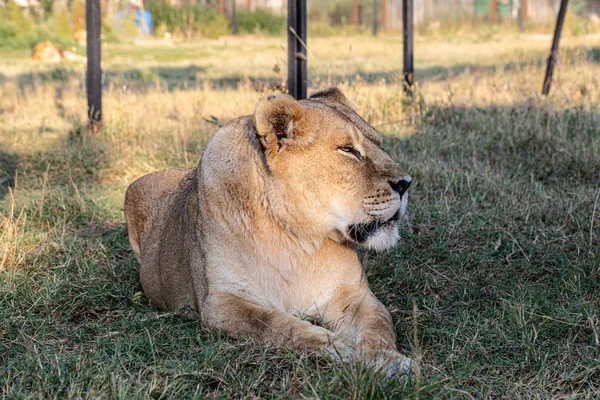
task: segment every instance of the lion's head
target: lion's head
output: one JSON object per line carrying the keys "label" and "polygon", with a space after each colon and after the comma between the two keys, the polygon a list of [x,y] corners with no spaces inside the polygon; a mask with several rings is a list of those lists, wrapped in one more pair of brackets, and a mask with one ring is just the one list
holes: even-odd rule
{"label": "lion's head", "polygon": [[277,194],[279,201],[269,201],[273,213],[288,226],[300,224],[337,241],[350,241],[381,251],[394,246],[398,240],[398,221],[405,212],[411,178],[404,169],[387,154],[381,146],[383,136],[355,112],[344,95],[337,88],[329,88],[315,93],[306,100],[298,102],[286,95],[272,95],[265,98],[258,104],[254,116],[254,125],[263,148],[270,177],[270,192]]}

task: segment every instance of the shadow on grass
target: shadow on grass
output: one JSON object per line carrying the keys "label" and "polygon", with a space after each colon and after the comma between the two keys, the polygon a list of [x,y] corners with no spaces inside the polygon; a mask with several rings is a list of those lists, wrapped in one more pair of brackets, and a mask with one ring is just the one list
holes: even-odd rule
{"label": "shadow on grass", "polygon": [[[168,91],[179,90],[195,89],[206,84],[217,89],[236,89],[243,85],[249,85],[258,90],[263,90],[267,88],[274,90],[281,88],[284,78],[261,76],[258,70],[258,74],[245,76],[237,74],[218,78],[207,78],[205,69],[192,64],[186,67],[152,67],[145,69],[106,69],[103,82],[105,88],[119,88],[124,90],[141,91],[161,87]],[[402,70],[394,70],[367,72],[361,71],[345,74],[329,74],[325,73],[311,74],[310,78],[313,83],[327,82],[331,84],[341,83],[352,84],[359,82],[365,84],[402,82]],[[449,68],[443,67],[432,67],[418,70],[417,74],[419,81],[442,81],[451,76],[460,74],[468,71],[472,73],[484,73],[501,69],[516,69],[521,68],[532,63],[508,63],[500,65],[474,65],[464,64]],[[62,67],[58,67],[46,72],[21,74],[17,76],[16,80],[22,92],[37,85],[49,82],[64,84],[70,81],[85,81],[85,72]]]}
{"label": "shadow on grass", "polygon": [[10,188],[14,188],[14,180],[17,169],[18,163],[18,158],[16,154],[0,151],[0,200],[3,200]]}
{"label": "shadow on grass", "polygon": [[[104,72],[103,83],[105,88],[120,88],[124,90],[144,91],[150,88],[161,87],[168,91],[194,89],[205,84],[217,89],[236,89],[242,85],[250,85],[257,90],[269,89],[274,90],[280,89],[285,79],[281,77],[268,77],[260,74],[260,71],[254,71],[244,76],[238,74],[216,78],[207,78],[206,68],[193,64],[184,67],[166,66],[150,67],[146,69],[117,69],[109,68]],[[452,76],[467,72],[472,73],[486,73],[498,70],[509,70],[518,69],[531,65],[543,65],[544,60],[540,59],[532,62],[515,62],[495,65],[481,65],[463,64],[448,68],[439,66],[420,69],[416,71],[418,81],[443,81]],[[359,82],[366,84],[403,82],[402,71],[393,69],[385,71],[366,72],[362,71],[344,74],[332,74],[324,73],[310,74],[312,85],[324,82],[331,84],[341,83],[352,84]],[[15,78],[22,92],[29,88],[42,83],[52,82],[65,84],[70,81],[85,81],[85,71],[64,67],[57,67],[45,72],[20,74]]]}
{"label": "shadow on grass", "polygon": [[[126,88],[130,90],[142,90],[156,87],[158,83],[170,90],[188,88],[202,82],[202,74],[206,72],[204,68],[192,64],[185,67],[152,67],[145,69],[108,69],[104,71],[103,80],[104,87],[116,86]],[[85,82],[85,70],[70,68],[66,66],[59,66],[44,72],[30,72],[18,75],[14,78],[23,94],[27,89],[51,82],[65,85],[69,82],[74,81]],[[3,82],[10,80],[12,78],[6,78]],[[232,84],[236,77],[232,77]]]}
{"label": "shadow on grass", "polygon": [[592,47],[588,52],[589,56],[588,59],[593,62],[596,63],[600,63],[600,47]]}
{"label": "shadow on grass", "polygon": [[[142,91],[159,86],[169,91],[193,89],[206,84],[217,89],[236,89],[242,85],[249,85],[258,90],[270,89],[276,90],[281,88],[284,78],[264,76],[260,71],[252,71],[246,75],[237,74],[218,78],[207,78],[207,68],[194,64],[192,60],[189,66],[158,66],[141,69],[137,68],[108,68],[104,71],[103,82],[105,88],[115,87],[127,90]],[[436,66],[416,69],[416,79],[422,82],[447,80],[449,77],[465,73],[476,74],[483,74],[491,72],[517,70],[529,66],[544,67],[547,57],[542,57],[527,61],[487,65],[469,64],[462,64],[451,67]],[[0,84],[9,81],[16,81],[22,92],[43,83],[52,82],[65,84],[70,81],[85,82],[85,69],[67,66],[58,66],[44,72],[31,72],[17,75],[14,79],[0,73]],[[389,70],[368,72],[361,71],[343,74],[313,73],[309,75],[313,86],[323,82],[330,84],[340,83],[353,84],[357,82],[371,84],[384,82],[388,84],[403,81],[402,71],[398,68]],[[578,48],[565,50],[562,57],[576,62],[581,56],[589,62],[600,63],[600,47],[593,47],[589,49]]]}

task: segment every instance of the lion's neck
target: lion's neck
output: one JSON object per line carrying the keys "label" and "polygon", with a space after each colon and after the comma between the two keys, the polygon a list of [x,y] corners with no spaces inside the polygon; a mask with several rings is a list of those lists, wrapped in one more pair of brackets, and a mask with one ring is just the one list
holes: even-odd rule
{"label": "lion's neck", "polygon": [[281,253],[283,257],[289,257],[293,255],[297,257],[309,256],[315,253],[322,246],[324,239],[321,235],[312,235],[297,228],[288,221],[283,221],[271,215],[267,209],[262,214],[255,217],[253,225],[255,229],[253,240],[258,247],[262,247],[270,253]]}

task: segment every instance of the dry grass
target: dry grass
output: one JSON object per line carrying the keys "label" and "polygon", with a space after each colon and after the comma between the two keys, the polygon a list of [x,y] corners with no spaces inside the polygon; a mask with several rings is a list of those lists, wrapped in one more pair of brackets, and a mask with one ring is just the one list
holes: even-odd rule
{"label": "dry grass", "polygon": [[[123,191],[134,178],[157,169],[196,165],[205,144],[218,124],[252,111],[260,96],[281,84],[285,66],[281,40],[203,42],[172,48],[114,46],[106,49],[105,129],[97,138],[80,135],[86,103],[81,67],[33,65],[22,52],[0,57],[0,219],[0,393],[7,397],[228,397],[395,398],[405,396],[424,398],[594,398],[600,385],[599,321],[600,297],[600,109],[600,39],[567,38],[550,98],[539,97],[548,42],[526,37],[495,39],[421,39],[416,42],[418,88],[413,105],[402,97],[400,38],[390,36],[376,39],[362,37],[311,40],[311,88],[338,83],[366,119],[386,133],[385,147],[414,176],[411,210],[414,233],[404,232],[404,244],[395,251],[368,257],[368,275],[375,293],[394,313],[401,351],[414,354],[412,343],[420,343],[423,374],[418,385],[388,381],[358,366],[344,367],[304,354],[279,352],[245,341],[235,341],[207,331],[170,313],[157,312],[140,299],[137,264],[128,246],[122,213]],[[418,333],[413,332],[413,299],[417,306]]]}

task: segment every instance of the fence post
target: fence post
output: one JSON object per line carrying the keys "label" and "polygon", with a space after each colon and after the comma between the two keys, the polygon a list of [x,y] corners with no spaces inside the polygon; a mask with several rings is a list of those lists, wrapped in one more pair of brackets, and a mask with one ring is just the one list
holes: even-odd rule
{"label": "fence post", "polygon": [[97,133],[102,126],[102,82],[101,59],[101,42],[100,38],[101,22],[101,17],[100,0],[86,0],[86,19],[87,41],[87,67],[86,80],[88,103],[88,132],[93,133]]}
{"label": "fence post", "polygon": [[542,94],[546,96],[549,92],[551,84],[554,67],[558,56],[558,52],[559,42],[566,12],[568,4],[568,0],[561,0],[560,7],[555,28],[553,40],[550,54],[547,61],[547,68],[543,84]]}
{"label": "fence post", "polygon": [[308,82],[307,67],[307,0],[288,0],[288,93],[297,100],[306,99],[307,95],[307,86]]}
{"label": "fence post", "polygon": [[413,0],[403,0],[402,6],[403,22],[403,72],[405,81],[404,88],[406,93],[410,96],[412,95],[412,88],[414,80],[413,49],[413,34],[414,30],[413,11]]}
{"label": "fence post", "polygon": [[524,25],[523,6],[523,0],[519,0],[518,9],[517,11],[518,27],[520,33],[524,32]]}
{"label": "fence post", "polygon": [[235,35],[238,33],[237,20],[237,13],[236,0],[232,0],[232,17],[231,15],[232,21],[232,34]]}
{"label": "fence post", "polygon": [[378,0],[373,0],[373,36],[377,36],[378,32]]}
{"label": "fence post", "polygon": [[383,32],[386,32],[387,28],[387,0],[382,0],[381,5],[381,28]]}

